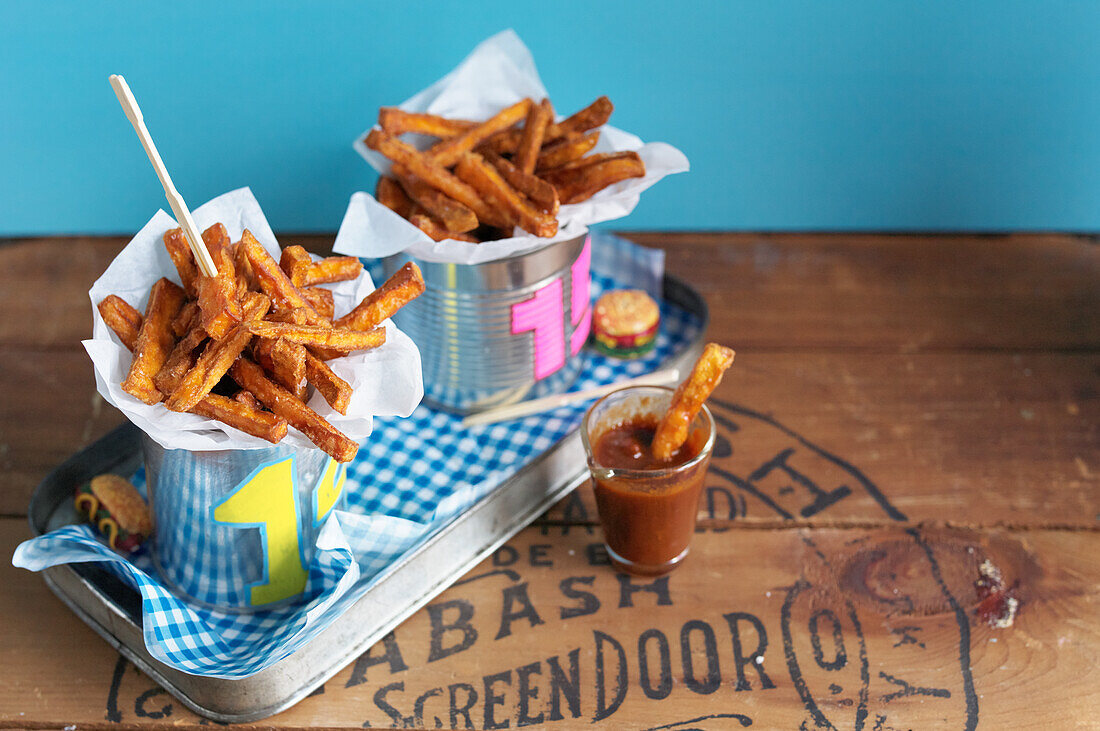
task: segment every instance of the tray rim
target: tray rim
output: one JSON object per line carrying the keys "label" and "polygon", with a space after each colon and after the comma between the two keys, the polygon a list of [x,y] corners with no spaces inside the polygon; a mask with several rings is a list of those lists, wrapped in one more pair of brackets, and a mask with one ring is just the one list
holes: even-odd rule
{"label": "tray rim", "polygon": [[[127,611],[99,585],[67,563],[40,572],[47,586],[67,607],[116,650],[190,710],[211,720],[227,723],[251,722],[269,717],[298,703],[353,661],[393,629],[449,587],[586,479],[579,430],[574,429],[465,511],[428,536],[419,545],[389,566],[374,585],[308,644],[261,671],[242,678],[220,678],[192,674],[171,667],[153,658],[145,647],[140,620]],[[527,491],[536,493],[506,526],[498,526],[475,551],[453,562],[431,582],[427,589],[395,609],[368,631],[357,634],[355,641],[340,643],[342,650],[314,671],[292,691],[279,693],[277,699],[247,708],[218,710],[213,704],[194,697],[227,690],[229,695],[254,695],[256,691],[287,675],[287,669],[309,657],[309,650],[333,638],[354,615],[370,609],[375,595],[398,579],[403,568],[422,560],[469,526],[474,519],[497,504],[523,498]],[[93,443],[75,453],[51,471],[34,489],[27,516],[33,536],[41,535],[49,517],[61,504],[55,501],[47,508],[47,493],[86,462],[90,453],[117,444],[124,448],[128,439],[137,444],[138,428],[127,421]],[[661,368],[690,364],[700,353],[710,320],[708,304],[688,283],[667,273],[662,280],[663,298],[697,316],[701,322],[697,336],[682,349],[657,366]],[[555,463],[565,463],[566,470],[550,478],[547,490],[537,489]],[[80,600],[94,602],[100,611],[93,612]],[[112,463],[116,465],[130,457],[126,452]]]}

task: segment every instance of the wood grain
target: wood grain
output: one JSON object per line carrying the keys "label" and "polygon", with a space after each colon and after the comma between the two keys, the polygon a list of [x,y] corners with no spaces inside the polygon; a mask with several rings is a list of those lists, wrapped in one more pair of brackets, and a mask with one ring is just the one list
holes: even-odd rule
{"label": "wood grain", "polygon": [[[719,428],[733,453],[726,457],[726,443],[720,443],[701,506],[704,516],[755,521],[812,520],[815,525],[857,522],[891,522],[902,515],[910,520],[981,524],[1093,526],[1100,514],[1100,354],[934,353],[911,355],[744,352],[719,388],[715,410],[727,422]],[[0,371],[24,384],[0,401],[0,514],[23,515],[34,487],[53,466],[122,421],[119,413],[96,395],[88,357],[81,351],[8,348],[0,351]],[[788,466],[804,473],[825,492],[847,485],[849,494],[816,510],[808,488],[791,489],[791,473],[783,466],[767,471],[755,489],[740,484],[785,450],[792,450]],[[546,516],[553,521],[595,521],[591,491],[585,487]],[[851,471],[829,463],[829,457],[841,460],[861,474],[896,512],[886,508]],[[815,454],[802,440],[828,455]]]}
{"label": "wood grain", "polygon": [[[675,728],[692,718],[700,729],[740,728],[735,714],[751,719],[754,728],[814,728],[815,718],[845,728],[917,728],[965,729],[972,720],[990,728],[1074,727],[1094,720],[1100,634],[1095,623],[1100,567],[1094,559],[1100,535],[1093,531],[894,529],[806,529],[702,531],[685,566],[664,581],[629,579],[606,566],[596,537],[578,529],[551,538],[531,527],[324,685],[323,692],[256,726],[293,727],[466,727],[466,704],[472,728],[518,727],[526,720],[562,728]],[[118,657],[50,594],[36,575],[0,566],[0,605],[8,630],[0,647],[0,725],[101,724],[109,714],[121,724],[192,726],[200,720]],[[996,630],[974,616],[979,568],[987,560],[1000,569],[1021,603],[1012,627]],[[9,552],[27,531],[21,521],[0,520],[0,550]],[[573,666],[579,678],[574,691],[568,682]]]}
{"label": "wood grain", "polygon": [[629,234],[628,238],[667,250],[666,270],[690,282],[709,302],[714,330],[728,336],[741,351],[777,348],[854,348],[908,352],[944,349],[1096,349],[1100,344],[1100,290],[1100,246],[1084,236],[1018,234],[1000,237],[943,235],[917,236],[838,234]]}
{"label": "wood grain", "polygon": [[[560,728],[740,729],[742,715],[757,728],[974,728],[1059,728],[1091,726],[1100,710],[1097,693],[1100,469],[1100,248],[1088,237],[1062,235],[920,236],[781,234],[629,234],[632,239],[667,250],[667,269],[701,291],[712,311],[710,338],[737,347],[738,359],[716,395],[722,438],[700,507],[701,523],[690,559],[663,584],[624,578],[605,565],[590,489],[582,487],[305,701],[257,727],[466,727],[517,727],[538,722]],[[75,237],[0,242],[0,509],[0,555],[29,535],[24,516],[32,489],[53,466],[122,421],[95,393],[90,364],[78,342],[91,332],[87,290],[126,241]],[[208,726],[118,656],[52,595],[38,576],[0,563],[0,727]],[[986,559],[1001,570],[1021,608],[1010,627],[996,630],[976,615],[978,573]],[[333,237],[279,236],[325,254]]]}
{"label": "wood grain", "polygon": [[73,453],[94,441],[124,421],[122,414],[102,399],[96,391],[90,360],[83,350],[12,346],[0,348],[0,370],[4,384],[0,389],[0,514],[25,515],[33,489],[52,469]]}
{"label": "wood grain", "polygon": [[[65,237],[56,238],[0,240],[0,269],[3,273],[0,288],[0,311],[6,314],[0,320],[0,346],[26,346],[78,348],[80,340],[91,337],[92,313],[88,291],[130,239],[119,237]],[[281,243],[298,243],[310,250],[325,253],[331,251],[332,236],[295,236]]]}
{"label": "wood grain", "polygon": [[[1063,525],[1089,527],[1100,525],[1100,381],[1100,354],[1002,353],[934,353],[907,355],[741,352],[710,404],[719,422],[720,438],[700,506],[701,518],[747,520],[751,522],[808,521],[814,525],[887,522],[894,520],[980,525]],[[572,522],[596,520],[592,490],[586,486],[553,508],[546,520]]]}
{"label": "wood grain", "polygon": [[[741,349],[848,348],[910,352],[944,349],[1095,349],[1100,346],[1100,291],[1100,248],[1088,238],[1064,235],[962,236],[901,236],[838,234],[629,234],[630,239],[667,250],[666,270],[692,284],[709,303],[715,331],[723,333]],[[90,333],[91,319],[87,291],[128,239],[116,238],[15,239],[0,244],[0,265],[7,274],[0,296],[0,311],[15,315],[0,320],[0,344],[73,345]],[[279,235],[281,244],[298,243],[317,253],[330,252],[332,236]]]}

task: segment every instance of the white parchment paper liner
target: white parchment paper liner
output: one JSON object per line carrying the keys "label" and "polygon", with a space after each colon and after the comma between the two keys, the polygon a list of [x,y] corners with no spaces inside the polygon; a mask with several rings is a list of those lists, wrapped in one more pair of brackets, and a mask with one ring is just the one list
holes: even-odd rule
{"label": "white parchment paper liner", "polygon": [[[363,192],[353,195],[333,250],[372,259],[388,256],[401,251],[425,261],[476,264],[521,254],[584,234],[589,225],[622,217],[634,210],[642,192],[667,175],[687,171],[690,163],[682,152],[664,142],[643,143],[638,137],[605,124],[593,153],[636,150],[646,166],[646,176],[615,183],[582,203],[560,206],[558,234],[552,238],[539,238],[516,228],[515,237],[477,244],[451,240],[437,242]],[[402,110],[475,120],[485,120],[503,108],[528,97],[538,100],[548,96],[529,51],[513,30],[506,30],[482,42],[465,60],[439,81],[399,105]],[[367,129],[353,142],[353,146],[381,175],[389,171],[390,161],[364,145]],[[403,138],[424,149],[434,138],[407,136]]]}
{"label": "white parchment paper liner", "polygon": [[[163,404],[147,405],[121,389],[133,358],[100,316],[96,304],[109,294],[116,294],[143,313],[151,285],[162,276],[179,283],[179,276],[161,240],[165,231],[178,226],[172,217],[161,209],[132,239],[89,290],[94,319],[93,338],[82,342],[93,362],[98,392],[106,401],[123,412],[127,418],[165,448],[200,451],[230,449],[257,449],[271,446],[269,442],[244,433],[218,421],[169,410]],[[330,368],[355,389],[345,416],[332,409],[318,392],[313,395],[308,405],[350,438],[361,443],[371,432],[373,415],[410,415],[423,395],[420,355],[412,341],[389,321],[385,323],[387,341],[382,347],[329,361]],[[217,197],[192,212],[200,231],[219,221],[225,225],[232,241],[237,241],[246,227],[278,261],[280,248],[256,199],[247,187]],[[322,286],[333,290],[337,316],[351,310],[375,286],[365,270],[357,280]],[[282,443],[304,448],[315,447],[305,436],[292,427]]]}

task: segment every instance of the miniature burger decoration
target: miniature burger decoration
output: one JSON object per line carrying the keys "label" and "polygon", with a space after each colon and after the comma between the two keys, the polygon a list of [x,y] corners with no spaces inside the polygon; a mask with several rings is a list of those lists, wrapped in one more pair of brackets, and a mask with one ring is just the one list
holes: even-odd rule
{"label": "miniature burger decoration", "polygon": [[658,304],[645,291],[633,289],[607,292],[598,299],[593,312],[593,344],[597,350],[607,355],[624,358],[638,357],[652,349],[656,341],[660,316]]}

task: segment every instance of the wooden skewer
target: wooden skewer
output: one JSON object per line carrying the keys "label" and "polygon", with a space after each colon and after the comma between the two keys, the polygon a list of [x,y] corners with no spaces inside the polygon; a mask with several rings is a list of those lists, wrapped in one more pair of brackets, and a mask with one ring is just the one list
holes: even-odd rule
{"label": "wooden skewer", "polygon": [[207,276],[217,276],[217,268],[198,231],[190,212],[181,196],[174,185],[144,122],[142,113],[125,79],[120,75],[110,75],[109,80],[127,117],[134,128],[163,187],[170,206],[189,244],[196,261],[203,274]]}
{"label": "wooden skewer", "polygon": [[623,381],[572,393],[560,394],[502,407],[466,417],[462,422],[463,428],[513,419],[538,413],[579,402],[594,399],[628,386],[649,385],[663,385],[677,381],[679,377],[679,371],[675,368],[658,371]]}

